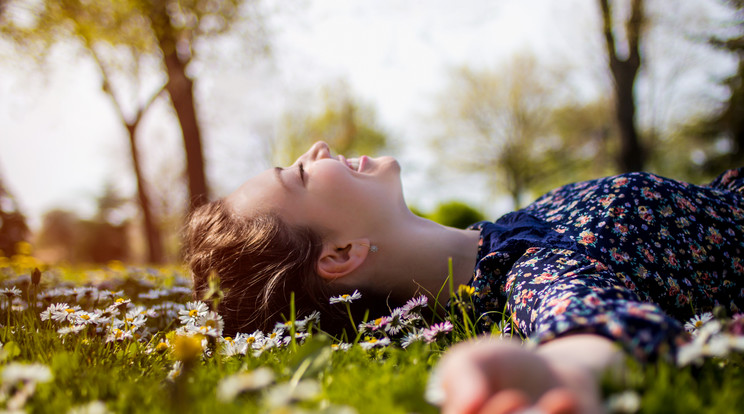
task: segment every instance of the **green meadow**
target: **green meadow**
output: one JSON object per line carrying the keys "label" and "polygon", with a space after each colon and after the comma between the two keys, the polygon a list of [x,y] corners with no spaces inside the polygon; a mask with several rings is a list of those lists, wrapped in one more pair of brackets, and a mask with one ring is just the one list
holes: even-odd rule
{"label": "green meadow", "polygon": [[[0,259],[1,298],[0,405],[4,412],[78,413],[136,412],[151,413],[239,413],[436,413],[439,391],[429,382],[433,367],[449,346],[474,335],[471,322],[461,314],[467,303],[467,289],[457,290],[455,304],[443,320],[426,320],[418,311],[428,305],[422,298],[414,298],[403,308],[393,309],[389,317],[359,322],[356,338],[333,338],[316,325],[315,316],[280,322],[272,332],[247,332],[230,339],[221,335],[221,319],[202,302],[192,300],[187,272],[179,267],[154,268],[132,267],[115,262],[101,268],[41,267],[32,256],[22,255]],[[740,413],[744,404],[744,376],[741,371],[744,346],[744,322],[702,314],[688,326],[694,335],[691,343],[680,352],[680,360],[641,365],[629,360],[626,376],[602,382],[607,411],[621,413]],[[353,293],[332,299],[342,307],[355,299]],[[508,336],[508,321],[493,330],[492,335]]]}

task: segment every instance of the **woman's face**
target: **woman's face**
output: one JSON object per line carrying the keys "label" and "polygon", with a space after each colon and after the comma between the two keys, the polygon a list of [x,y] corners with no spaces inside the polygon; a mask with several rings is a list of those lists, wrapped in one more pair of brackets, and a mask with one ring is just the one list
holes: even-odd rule
{"label": "woman's face", "polygon": [[290,224],[307,226],[323,235],[350,235],[356,237],[369,236],[361,233],[384,225],[393,215],[407,210],[403,198],[400,180],[400,166],[393,157],[347,159],[340,155],[332,157],[327,143],[317,142],[290,167],[269,169],[250,179],[226,198],[229,207],[238,214],[248,217],[256,213],[274,212]]}

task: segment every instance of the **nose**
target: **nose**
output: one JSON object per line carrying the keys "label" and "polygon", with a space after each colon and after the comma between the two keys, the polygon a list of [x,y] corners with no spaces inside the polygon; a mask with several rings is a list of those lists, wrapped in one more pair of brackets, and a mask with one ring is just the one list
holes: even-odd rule
{"label": "nose", "polygon": [[326,158],[330,158],[330,149],[327,143],[323,141],[319,141],[314,143],[308,152],[310,158],[314,160]]}

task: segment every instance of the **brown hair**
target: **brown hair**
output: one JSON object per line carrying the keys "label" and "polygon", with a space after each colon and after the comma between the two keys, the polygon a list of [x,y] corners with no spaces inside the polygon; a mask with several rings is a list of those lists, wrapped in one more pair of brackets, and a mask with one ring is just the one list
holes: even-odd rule
{"label": "brown hair", "polygon": [[209,286],[209,277],[213,272],[218,276],[224,296],[217,310],[223,317],[225,324],[224,335],[233,335],[237,332],[251,332],[257,329],[271,330],[274,323],[290,316],[290,292],[294,290],[296,313],[302,315],[323,307],[319,299],[327,296],[326,286],[315,271],[316,261],[322,246],[320,236],[307,228],[290,229],[276,214],[266,213],[247,218],[237,217],[229,211],[223,199],[219,199],[201,206],[192,212],[187,221],[184,233],[184,244],[186,260],[192,271],[194,295],[195,299],[202,299]]}
{"label": "brown hair", "polygon": [[[264,213],[245,218],[236,216],[229,211],[223,198],[201,206],[190,214],[183,232],[185,258],[192,271],[194,298],[202,301],[209,287],[209,278],[212,273],[218,275],[224,296],[217,309],[225,321],[224,335],[231,336],[238,332],[250,333],[256,330],[270,331],[276,322],[290,318],[290,293],[294,292],[295,315],[298,319],[316,310],[321,313],[321,327],[326,331],[337,334],[343,330],[348,320],[345,307],[329,305],[328,298],[335,293],[333,287],[317,274],[316,267],[322,247],[322,238],[310,228],[290,226],[276,214]],[[385,299],[371,294],[363,294],[363,301],[359,301],[351,308],[357,323],[363,315],[362,310],[370,309],[373,315],[382,314],[387,308]]]}

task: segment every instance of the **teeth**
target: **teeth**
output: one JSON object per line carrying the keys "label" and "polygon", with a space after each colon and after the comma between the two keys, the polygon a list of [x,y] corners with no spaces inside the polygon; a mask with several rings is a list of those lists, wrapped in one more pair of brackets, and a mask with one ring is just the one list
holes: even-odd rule
{"label": "teeth", "polygon": [[354,158],[352,159],[347,159],[347,162],[350,167],[354,170],[358,170],[359,166],[359,159]]}

